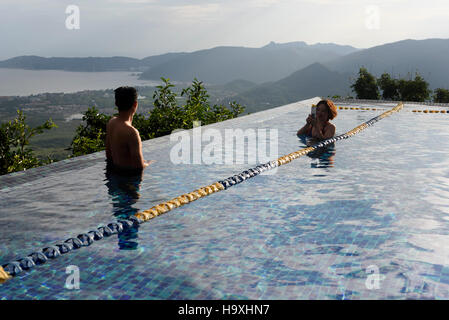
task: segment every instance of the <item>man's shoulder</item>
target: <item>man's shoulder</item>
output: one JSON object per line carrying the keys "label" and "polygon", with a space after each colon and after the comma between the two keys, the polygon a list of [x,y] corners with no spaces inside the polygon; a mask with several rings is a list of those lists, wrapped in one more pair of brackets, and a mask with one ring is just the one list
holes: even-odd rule
{"label": "man's shoulder", "polygon": [[114,126],[117,121],[117,117],[112,117],[107,123],[107,127]]}
{"label": "man's shoulder", "polygon": [[138,130],[131,125],[128,124],[120,120],[116,117],[110,119],[107,125],[109,127],[114,127],[123,132],[126,133],[134,135],[137,133],[138,135]]}
{"label": "man's shoulder", "polygon": [[124,124],[122,128],[121,129],[122,133],[129,138],[135,140],[133,139],[138,139],[140,138],[139,131],[134,127],[132,125]]}

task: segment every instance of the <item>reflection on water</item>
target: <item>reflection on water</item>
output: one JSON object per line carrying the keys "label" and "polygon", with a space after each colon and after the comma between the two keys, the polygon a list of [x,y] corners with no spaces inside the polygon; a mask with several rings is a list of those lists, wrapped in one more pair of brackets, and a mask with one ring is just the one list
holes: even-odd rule
{"label": "reflection on water", "polygon": [[[108,188],[108,194],[112,197],[113,211],[113,215],[119,219],[126,219],[138,212],[138,209],[133,207],[140,197],[139,192],[143,175],[143,171],[137,172],[119,172],[113,168],[110,164],[107,163],[105,173],[106,177],[105,184]],[[135,250],[138,246],[137,237],[138,239],[138,227],[132,227],[123,232],[118,234],[118,245],[121,250]]]}
{"label": "reflection on water", "polygon": [[[312,159],[317,159],[319,162],[311,162],[311,168],[326,168],[334,166],[334,157],[336,153],[335,143],[328,144],[324,147],[318,148],[306,155]],[[319,140],[306,135],[298,135],[298,137],[304,145],[301,145],[302,148],[306,147],[311,146],[319,142]]]}

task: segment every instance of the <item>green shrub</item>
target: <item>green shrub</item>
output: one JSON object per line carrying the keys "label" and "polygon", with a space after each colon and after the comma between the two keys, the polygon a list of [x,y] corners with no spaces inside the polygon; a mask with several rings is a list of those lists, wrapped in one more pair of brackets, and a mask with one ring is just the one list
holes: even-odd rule
{"label": "green shrub", "polygon": [[430,95],[431,91],[428,89],[429,85],[420,75],[416,73],[414,80],[410,80],[400,79],[398,82],[398,89],[400,100],[405,101],[423,102],[430,99]]}
{"label": "green shrub", "polygon": [[382,91],[382,98],[385,100],[399,100],[400,98],[399,92],[398,89],[398,80],[391,78],[391,76],[387,73],[383,73],[379,79],[377,79],[377,84],[378,82],[379,87]]}
{"label": "green shrub", "polygon": [[35,156],[32,149],[28,147],[31,138],[36,135],[44,132],[44,130],[48,130],[56,126],[51,119],[47,120],[44,124],[33,128],[26,124],[26,116],[21,110],[17,110],[17,117],[9,122],[1,124],[0,129],[0,174],[5,174],[28,169],[53,162],[53,160],[49,158],[45,160],[39,158]]}
{"label": "green shrub", "polygon": [[449,103],[449,90],[441,88],[436,88],[438,89],[435,89],[433,98],[435,103]]}
{"label": "green shrub", "polygon": [[105,148],[106,127],[108,122],[111,118],[111,116],[100,113],[96,107],[91,107],[84,113],[83,120],[85,123],[80,125],[76,130],[76,134],[71,143],[72,156],[78,156],[104,150]]}
{"label": "green shrub", "polygon": [[376,78],[371,74],[367,70],[367,69],[363,67],[359,69],[359,76],[357,80],[350,86],[355,92],[358,99],[368,99],[379,100],[379,90],[377,84]]}

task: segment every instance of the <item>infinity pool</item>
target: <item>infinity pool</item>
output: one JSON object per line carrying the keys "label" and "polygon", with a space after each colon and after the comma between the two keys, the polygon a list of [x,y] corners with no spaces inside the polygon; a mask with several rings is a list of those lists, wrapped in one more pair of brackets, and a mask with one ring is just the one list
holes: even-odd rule
{"label": "infinity pool", "polygon": [[[336,142],[331,148],[298,159],[278,168],[275,174],[257,176],[229,189],[203,198],[144,223],[136,230],[104,239],[38,266],[0,285],[0,299],[402,299],[411,298],[449,299],[449,291],[449,114],[412,113],[410,109],[423,108],[406,104],[402,111],[384,119],[349,139]],[[215,165],[172,164],[169,157],[173,142],[163,137],[144,142],[144,158],[157,160],[140,179],[132,181],[106,176],[104,157],[102,152],[11,175],[0,177],[0,265],[19,258],[46,246],[79,234],[232,175],[254,166],[249,164]],[[295,134],[303,122],[317,98],[209,126],[223,131],[227,128],[278,129],[278,156],[301,149],[305,145]],[[339,135],[385,111],[340,110],[334,122]],[[65,287],[69,265],[80,269],[80,289],[69,290]],[[370,107],[391,108],[395,104],[383,104]]]}

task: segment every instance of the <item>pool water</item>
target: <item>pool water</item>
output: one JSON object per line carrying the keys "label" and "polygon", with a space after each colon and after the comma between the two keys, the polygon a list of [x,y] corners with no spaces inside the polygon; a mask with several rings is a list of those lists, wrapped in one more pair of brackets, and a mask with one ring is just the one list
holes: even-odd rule
{"label": "pool water", "polygon": [[[448,114],[411,113],[418,107],[405,104],[404,110],[380,121],[355,136],[281,166],[274,175],[259,175],[227,190],[213,194],[160,216],[126,233],[109,237],[47,262],[0,285],[0,299],[408,299],[449,299],[449,130],[447,126]],[[253,166],[248,164],[220,165],[173,164],[169,159],[170,150],[174,143],[164,137],[144,142],[144,158],[158,160],[139,178],[125,178],[106,175],[103,152],[7,176],[0,177],[0,263],[5,263],[25,256],[34,251],[105,224],[242,171]],[[277,128],[279,156],[298,150],[305,146],[295,133],[304,123],[314,99],[309,100],[228,121],[210,126],[221,131],[227,128]],[[340,135],[384,111],[341,110],[334,122]],[[66,289],[67,266],[77,266],[80,271],[80,289]],[[392,108],[394,104],[381,104],[382,108]]]}

